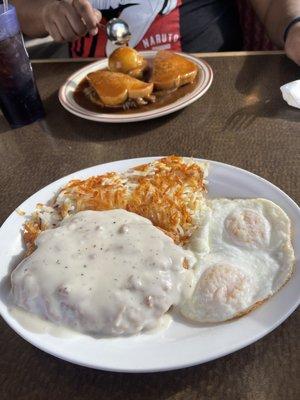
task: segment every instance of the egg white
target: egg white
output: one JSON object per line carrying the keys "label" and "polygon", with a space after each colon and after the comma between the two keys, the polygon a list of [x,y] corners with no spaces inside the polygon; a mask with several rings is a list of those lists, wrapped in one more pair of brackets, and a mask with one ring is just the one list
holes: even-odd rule
{"label": "egg white", "polygon": [[208,202],[203,216],[201,225],[192,236],[189,246],[197,256],[197,264],[195,272],[197,282],[192,296],[181,307],[182,314],[188,318],[200,322],[221,322],[244,314],[275,293],[285,284],[292,274],[294,262],[294,253],[291,241],[291,223],[285,212],[277,205],[266,199],[215,199]]}

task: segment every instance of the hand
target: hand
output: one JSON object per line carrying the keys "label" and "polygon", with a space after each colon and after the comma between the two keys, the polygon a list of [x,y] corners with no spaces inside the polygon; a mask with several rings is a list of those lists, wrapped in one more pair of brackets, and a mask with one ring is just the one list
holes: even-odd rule
{"label": "hand", "polygon": [[83,36],[87,33],[95,36],[98,32],[97,24],[101,21],[102,16],[100,11],[94,9],[88,0],[63,0],[59,1],[55,0],[49,2],[44,6],[42,14],[43,23],[46,31],[49,33],[56,42],[71,42]]}
{"label": "hand", "polygon": [[298,22],[291,27],[288,33],[287,38],[285,44],[285,51],[288,57],[293,60],[293,61],[299,65],[300,65],[300,22]]}

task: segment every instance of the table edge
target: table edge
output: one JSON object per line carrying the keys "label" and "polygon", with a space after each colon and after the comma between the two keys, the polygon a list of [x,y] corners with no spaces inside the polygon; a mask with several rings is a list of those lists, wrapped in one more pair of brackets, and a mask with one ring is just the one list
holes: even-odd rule
{"label": "table edge", "polygon": [[[251,51],[229,52],[222,52],[200,53],[190,53],[194,56],[203,58],[220,57],[232,57],[251,56],[274,55],[282,55],[286,53],[282,50],[274,50],[272,51]],[[76,62],[87,62],[96,61],[96,58],[51,58],[47,59],[31,59],[31,62],[35,64],[50,63]]]}

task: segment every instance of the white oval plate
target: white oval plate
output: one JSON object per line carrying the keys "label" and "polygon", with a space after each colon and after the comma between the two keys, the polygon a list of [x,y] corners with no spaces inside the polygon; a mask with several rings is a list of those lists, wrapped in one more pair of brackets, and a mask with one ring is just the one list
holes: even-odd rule
{"label": "white oval plate", "polygon": [[[0,294],[0,312],[5,321],[22,337],[35,346],[55,356],[74,363],[98,369],[129,372],[144,372],[170,370],[200,364],[220,357],[240,349],[258,340],[281,324],[296,308],[299,303],[300,271],[299,265],[300,253],[300,211],[298,206],[281,190],[267,181],[242,169],[216,162],[210,162],[209,181],[209,197],[228,197],[233,198],[262,197],[272,200],[285,210],[293,222],[293,234],[296,257],[296,269],[289,282],[275,295],[256,310],[239,319],[225,323],[206,325],[190,325],[178,320],[172,322],[167,330],[129,337],[97,339],[83,334],[77,334],[68,338],[60,338],[47,333],[35,333],[25,328],[11,315],[7,305],[7,301],[2,284]],[[138,164],[150,162],[154,157],[119,161],[88,168],[65,177],[45,187],[21,204],[19,208],[30,214],[38,202],[46,203],[62,185],[75,178],[84,179],[90,176],[110,171],[123,171]],[[22,250],[21,229],[24,218],[14,211],[0,228],[0,243],[1,253],[0,280],[5,280],[11,263]]]}
{"label": "white oval plate", "polygon": [[[91,72],[100,69],[107,68],[108,63],[107,59],[97,61],[81,69],[70,76],[65,83],[59,90],[59,99],[63,107],[72,113],[82,118],[99,122],[103,122],[118,123],[140,121],[151,119],[172,113],[181,109],[196,101],[198,99],[208,90],[212,82],[213,74],[211,67],[204,61],[187,54],[181,54],[185,57],[197,64],[200,72],[200,79],[194,90],[171,104],[161,107],[155,110],[135,113],[126,114],[117,112],[113,113],[92,112],[82,107],[75,102],[73,94],[77,86],[84,77]],[[144,52],[140,52],[146,59],[150,59],[154,57],[156,53],[155,51],[146,51]]]}

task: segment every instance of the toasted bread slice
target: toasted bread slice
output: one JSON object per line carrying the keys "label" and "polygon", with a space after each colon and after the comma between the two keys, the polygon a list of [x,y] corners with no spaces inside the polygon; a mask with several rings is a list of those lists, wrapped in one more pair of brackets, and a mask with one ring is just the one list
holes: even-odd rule
{"label": "toasted bread slice", "polygon": [[[104,70],[100,70],[88,74],[87,79],[90,85],[94,90],[102,103],[106,106],[113,106],[123,104],[129,99],[143,98],[151,95],[153,88],[153,83],[146,83],[127,75],[121,73]],[[91,100],[94,101],[93,96],[91,96]]]}
{"label": "toasted bread slice", "polygon": [[192,83],[196,77],[198,70],[197,66],[191,61],[184,57],[172,52],[168,51],[158,51],[154,59],[153,74],[153,78],[152,78],[155,90],[167,90],[177,88],[188,83]]}

